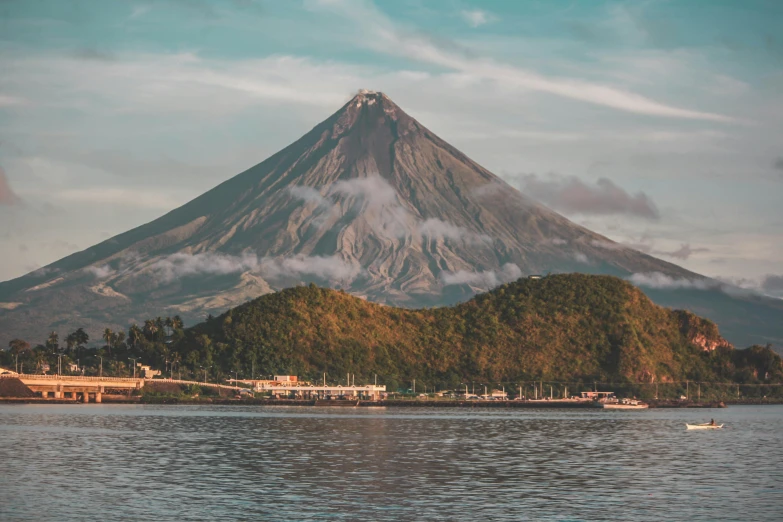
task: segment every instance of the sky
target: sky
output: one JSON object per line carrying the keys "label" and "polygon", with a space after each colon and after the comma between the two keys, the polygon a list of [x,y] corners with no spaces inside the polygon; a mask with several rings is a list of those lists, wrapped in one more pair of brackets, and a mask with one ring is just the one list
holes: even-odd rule
{"label": "sky", "polygon": [[776,0],[636,0],[632,1],[464,0],[293,0],[285,2],[256,0],[0,0],[0,263],[0,281],[11,279],[154,219],[275,153],[336,111],[360,89],[382,90],[410,115],[488,169],[581,225],[699,273],[783,297],[783,31],[783,2]]}

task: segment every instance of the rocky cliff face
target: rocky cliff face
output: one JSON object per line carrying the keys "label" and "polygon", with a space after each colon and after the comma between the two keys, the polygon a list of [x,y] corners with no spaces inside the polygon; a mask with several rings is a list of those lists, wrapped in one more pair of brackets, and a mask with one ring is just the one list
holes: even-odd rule
{"label": "rocky cliff face", "polygon": [[158,219],[18,279],[0,284],[0,343],[15,335],[39,340],[49,331],[85,326],[94,333],[106,326],[123,327],[151,316],[180,314],[190,323],[276,289],[307,282],[337,287],[374,301],[405,306],[438,305],[466,299],[474,293],[529,273],[576,271],[624,276],[636,272],[660,272],[673,277],[700,277],[681,268],[617,244],[574,223],[521,194],[424,127],[381,93],[363,91],[329,118],[277,154]]}
{"label": "rocky cliff face", "polygon": [[711,352],[718,348],[734,348],[732,344],[720,335],[717,325],[712,322],[687,311],[677,310],[676,312],[679,322],[681,332],[691,344],[701,347],[704,351]]}

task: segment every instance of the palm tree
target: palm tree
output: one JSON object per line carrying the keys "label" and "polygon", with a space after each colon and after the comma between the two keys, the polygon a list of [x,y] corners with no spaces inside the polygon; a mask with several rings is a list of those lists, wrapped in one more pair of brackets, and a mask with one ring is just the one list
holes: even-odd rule
{"label": "palm tree", "polygon": [[115,339],[113,331],[109,328],[105,328],[102,339],[106,342],[106,346],[107,346],[109,350],[109,356],[111,356],[111,350],[114,339]]}
{"label": "palm tree", "polygon": [[159,329],[154,320],[149,319],[145,320],[144,331],[145,334],[150,341],[155,341],[155,336]]}
{"label": "palm tree", "polygon": [[72,353],[77,343],[76,334],[76,332],[71,332],[73,333],[68,334],[66,338],[67,353]]}
{"label": "palm tree", "polygon": [[52,353],[56,353],[59,349],[59,338],[58,334],[54,331],[52,331],[47,339],[45,346]]}
{"label": "palm tree", "polygon": [[128,338],[132,346],[135,350],[139,341],[140,341],[144,334],[142,330],[139,326],[134,323],[130,327],[128,331]]}
{"label": "palm tree", "polygon": [[182,319],[179,315],[176,315],[171,319],[172,323],[172,327],[176,330],[182,329],[184,327],[184,323]]}
{"label": "palm tree", "polygon": [[74,333],[76,340],[76,344],[77,348],[81,348],[89,342],[89,335],[85,332],[83,328],[79,327]]}
{"label": "palm tree", "polygon": [[10,354],[15,357],[16,367],[16,371],[19,372],[18,365],[18,357],[30,351],[30,344],[22,339],[14,339],[9,342],[9,346]]}

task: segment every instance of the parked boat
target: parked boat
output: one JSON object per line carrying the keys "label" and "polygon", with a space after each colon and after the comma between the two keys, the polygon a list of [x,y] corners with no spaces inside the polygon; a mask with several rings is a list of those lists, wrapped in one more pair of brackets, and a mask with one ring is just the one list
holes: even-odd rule
{"label": "parked boat", "polygon": [[649,408],[649,405],[641,401],[633,399],[628,399],[614,400],[608,399],[598,403],[603,409],[624,410],[630,410],[645,409]]}
{"label": "parked boat", "polygon": [[724,424],[714,424],[710,423],[696,424],[686,424],[687,430],[698,430],[715,429],[719,429],[723,428]]}

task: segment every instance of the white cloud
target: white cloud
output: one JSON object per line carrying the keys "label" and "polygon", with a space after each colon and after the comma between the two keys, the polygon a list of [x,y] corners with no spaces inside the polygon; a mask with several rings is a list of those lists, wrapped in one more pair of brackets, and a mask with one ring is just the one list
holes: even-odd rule
{"label": "white cloud", "polygon": [[415,228],[417,220],[402,204],[394,188],[384,179],[379,175],[373,175],[363,178],[355,178],[337,181],[330,186],[329,194],[353,199],[353,206],[361,211],[361,215],[373,229],[375,233],[383,237],[396,238],[408,236]]}
{"label": "white cloud", "polygon": [[627,248],[626,246],[621,244],[610,241],[594,240],[596,239],[590,241],[590,245],[595,247],[613,251],[618,250],[623,250]]}
{"label": "white cloud", "polygon": [[474,272],[472,271],[461,270],[454,272],[445,271],[440,273],[441,280],[445,286],[466,284],[474,287],[485,288],[492,288],[504,283],[510,282],[519,279],[522,275],[522,270],[515,264],[511,263],[507,263],[498,271],[491,270]]}
{"label": "white cloud", "polygon": [[156,261],[146,268],[158,280],[168,283],[180,278],[200,274],[224,275],[256,270],[261,262],[255,254],[243,254],[239,256],[208,252],[196,254],[176,253]]}
{"label": "white cloud", "polygon": [[105,279],[112,276],[116,274],[116,271],[112,269],[109,265],[106,264],[98,266],[90,266],[84,269],[85,272],[91,274],[97,279]]}
{"label": "white cloud", "polygon": [[436,239],[448,239],[456,241],[464,241],[467,243],[479,243],[492,244],[492,239],[485,234],[478,234],[467,229],[435,218],[430,218],[421,223],[418,227],[419,232],[425,237]]}
{"label": "white cloud", "polygon": [[638,286],[660,289],[697,289],[704,290],[712,288],[716,288],[719,286],[713,281],[705,279],[696,279],[674,278],[659,272],[652,272],[648,273],[640,273],[632,274],[627,280]]}
{"label": "white cloud", "polygon": [[469,25],[475,28],[485,24],[489,22],[493,18],[487,12],[480,9],[474,9],[470,10],[461,10],[460,15]]}
{"label": "white cloud", "polygon": [[177,253],[155,261],[143,270],[165,284],[181,278],[197,275],[225,275],[249,272],[256,273],[266,278],[273,279],[309,276],[344,282],[351,281],[361,273],[361,268],[336,256],[323,257],[298,255],[290,257],[272,258],[259,258],[255,253],[244,253],[237,256],[213,252],[195,254]]}
{"label": "white cloud", "polygon": [[261,268],[262,275],[274,279],[282,277],[296,277],[307,275],[329,280],[334,280],[342,282],[350,282],[362,273],[361,266],[345,261],[337,256],[299,256],[277,259],[264,259]]}
{"label": "white cloud", "polygon": [[573,258],[577,261],[584,264],[590,264],[590,261],[588,257],[584,253],[580,252],[574,252],[573,254]]}

